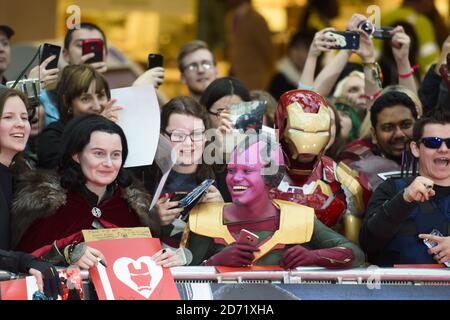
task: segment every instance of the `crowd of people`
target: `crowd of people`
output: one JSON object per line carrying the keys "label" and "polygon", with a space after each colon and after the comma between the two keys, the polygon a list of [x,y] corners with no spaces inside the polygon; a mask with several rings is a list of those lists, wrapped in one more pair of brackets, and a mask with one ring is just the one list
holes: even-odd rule
{"label": "crowd of people", "polygon": [[[164,266],[195,265],[242,267],[252,265],[277,265],[285,269],[314,265],[329,268],[349,268],[375,264],[381,266],[444,263],[450,259],[450,35],[442,43],[440,57],[419,77],[410,61],[411,39],[402,26],[392,26],[390,43],[398,80],[385,84],[372,38],[359,27],[368,17],[353,13],[346,28],[360,35],[359,49],[339,51],[323,68],[318,57],[334,48],[336,39],[328,33],[334,29],[327,26],[313,33],[302,32],[294,35],[276,73],[271,69],[272,49],[266,43],[253,53],[253,63],[244,60],[232,66],[233,76],[220,77],[215,56],[204,41],[194,40],[181,46],[177,59],[181,78],[190,95],[174,97],[168,101],[160,94],[160,138],[168,141],[177,156],[155,207],[150,210],[150,202],[163,173],[156,163],[138,168],[123,168],[128,154],[128,141],[118,122],[122,108],[112,99],[109,85],[104,76],[108,66],[105,61],[86,63],[91,56],[81,54],[82,39],[100,38],[104,43],[104,58],[108,53],[106,36],[98,26],[87,22],[65,34],[63,56],[68,64],[63,70],[46,68],[52,56],[30,71],[29,78],[38,77],[43,88],[37,104],[32,105],[22,92],[2,85],[0,91],[0,269],[35,275],[41,290],[53,298],[62,293],[55,266],[75,265],[85,269],[93,268],[101,260],[108,263],[103,253],[84,242],[82,229],[148,227],[153,237],[160,238],[164,248],[156,262]],[[263,123],[276,131],[248,133],[228,151],[223,141],[235,130],[229,107],[253,101],[262,101],[266,108]],[[190,192],[208,178],[215,181],[186,218],[174,194]],[[264,23],[247,0],[230,26],[230,33],[247,33],[243,20],[259,25],[264,34]],[[0,75],[5,85],[4,73],[10,60],[9,40],[15,33],[10,27],[2,25],[0,29]],[[148,69],[132,85],[151,85],[157,90],[164,82],[164,67]],[[255,235],[256,242],[244,242],[241,230]],[[191,251],[193,261],[186,261],[178,248]],[[210,145],[214,146],[214,163],[206,160]],[[428,249],[423,239],[436,242],[436,246]],[[236,59],[245,48],[231,51]],[[362,63],[348,63],[354,54]],[[441,235],[430,234],[435,228]]]}

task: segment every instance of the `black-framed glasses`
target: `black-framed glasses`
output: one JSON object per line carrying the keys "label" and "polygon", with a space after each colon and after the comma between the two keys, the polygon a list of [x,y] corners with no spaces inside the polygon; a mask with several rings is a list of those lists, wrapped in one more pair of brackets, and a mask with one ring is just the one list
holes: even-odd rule
{"label": "black-framed glasses", "polygon": [[191,140],[191,141],[196,142],[202,141],[204,138],[205,131],[195,131],[190,134],[187,134],[183,132],[177,131],[170,132],[170,133],[165,130],[163,131],[169,136],[171,141],[174,142],[183,142],[185,141],[187,136],[189,136]]}
{"label": "black-framed glasses", "polygon": [[199,70],[200,66],[205,70],[207,70],[211,69],[214,65],[215,64],[211,61],[207,60],[204,60],[200,62],[194,62],[187,65],[183,68],[184,71],[188,71],[191,72],[195,71],[196,72]]}
{"label": "black-framed glasses", "polygon": [[208,113],[215,116],[220,117],[223,112],[227,111],[227,109],[218,109],[217,112],[215,112],[208,110]]}
{"label": "black-framed glasses", "polygon": [[424,144],[425,147],[432,149],[439,149],[444,141],[445,143],[447,148],[450,149],[450,138],[446,138],[434,137],[425,137],[421,139],[420,142]]}

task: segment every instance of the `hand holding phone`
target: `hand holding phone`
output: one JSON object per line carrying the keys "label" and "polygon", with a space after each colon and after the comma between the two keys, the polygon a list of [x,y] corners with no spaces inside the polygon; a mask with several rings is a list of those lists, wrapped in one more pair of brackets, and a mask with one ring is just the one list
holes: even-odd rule
{"label": "hand holding phone", "polygon": [[104,57],[103,58],[103,53],[104,43],[102,39],[84,39],[82,43],[82,54],[83,56],[91,53],[94,53],[94,57],[90,58],[84,62],[88,64],[98,62],[102,62]]}
{"label": "hand holding phone", "polygon": [[61,47],[59,46],[47,43],[45,43],[42,45],[39,64],[40,65],[47,59],[52,56],[56,57],[48,63],[45,69],[47,70],[52,69],[56,69],[58,66],[59,57],[61,49]]}
{"label": "hand holding phone", "polygon": [[148,56],[148,69],[151,69],[157,67],[163,67],[164,59],[163,55],[155,53],[150,53]]}
{"label": "hand holding phone", "polygon": [[331,36],[335,39],[335,45],[331,48],[336,49],[346,49],[355,50],[359,49],[360,36],[357,32],[351,31],[340,32],[334,31],[328,31],[324,34]]}
{"label": "hand holding phone", "polygon": [[259,241],[259,236],[245,229],[242,229],[240,232],[239,237],[237,241],[237,243],[249,245],[253,246],[257,246],[257,245]]}
{"label": "hand holding phone", "polygon": [[186,192],[174,192],[173,194],[168,197],[168,201],[172,202],[176,202],[179,201],[184,198],[187,194]]}
{"label": "hand holding phone", "polygon": [[[438,244],[437,242],[429,239],[424,238],[423,241],[426,246],[431,249],[432,248],[437,246]],[[443,237],[443,235],[439,230],[435,229],[434,229],[428,234],[440,237]],[[450,267],[450,261],[445,261],[444,264],[448,267]]]}

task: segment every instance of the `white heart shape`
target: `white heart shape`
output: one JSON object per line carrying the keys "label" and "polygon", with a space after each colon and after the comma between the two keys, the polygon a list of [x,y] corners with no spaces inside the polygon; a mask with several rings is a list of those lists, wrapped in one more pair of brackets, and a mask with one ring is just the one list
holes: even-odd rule
{"label": "white heart shape", "polygon": [[141,256],[136,260],[126,257],[122,257],[116,260],[113,265],[113,270],[117,278],[126,285],[147,299],[148,299],[161,280],[163,275],[163,271],[162,267],[157,265],[149,256]]}

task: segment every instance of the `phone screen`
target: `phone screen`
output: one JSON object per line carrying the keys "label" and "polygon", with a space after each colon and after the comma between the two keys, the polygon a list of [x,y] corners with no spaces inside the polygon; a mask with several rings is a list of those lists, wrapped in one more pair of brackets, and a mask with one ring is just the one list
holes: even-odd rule
{"label": "phone screen", "polygon": [[39,64],[42,64],[45,60],[51,56],[56,56],[46,67],[47,71],[49,69],[54,69],[58,67],[59,55],[60,55],[61,47],[59,46],[46,43],[44,43],[42,47],[41,55]]}
{"label": "phone screen", "polygon": [[184,198],[187,194],[188,193],[177,193],[173,195],[170,199],[170,201],[174,202],[179,201]]}
{"label": "phone screen", "polygon": [[83,40],[82,49],[82,55],[85,55],[91,53],[95,53],[94,57],[91,58],[86,61],[86,63],[90,63],[101,62],[103,61],[103,48],[104,44],[102,39],[85,39]]}
{"label": "phone screen", "polygon": [[148,69],[151,69],[157,67],[162,67],[163,65],[164,59],[163,55],[154,53],[152,53],[148,55]]}

